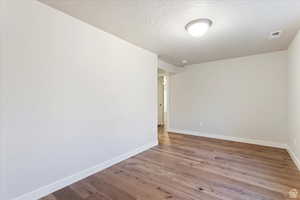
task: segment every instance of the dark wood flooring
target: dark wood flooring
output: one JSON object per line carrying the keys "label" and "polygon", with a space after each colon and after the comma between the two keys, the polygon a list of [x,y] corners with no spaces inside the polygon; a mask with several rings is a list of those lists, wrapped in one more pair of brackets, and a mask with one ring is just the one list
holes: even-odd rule
{"label": "dark wood flooring", "polygon": [[281,149],[235,142],[169,133],[164,132],[162,127],[159,130],[159,145],[151,149],[80,181],[41,199],[44,200],[170,200],[279,200],[294,199],[289,197],[289,191],[293,189],[300,191],[300,173],[297,169],[286,150]]}

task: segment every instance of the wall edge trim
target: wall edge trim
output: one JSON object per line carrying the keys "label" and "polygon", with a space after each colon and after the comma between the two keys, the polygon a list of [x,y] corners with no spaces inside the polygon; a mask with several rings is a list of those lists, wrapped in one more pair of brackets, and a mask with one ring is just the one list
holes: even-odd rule
{"label": "wall edge trim", "polygon": [[290,146],[286,146],[288,147],[286,148],[291,158],[295,164],[299,171],[300,171],[300,161],[297,157],[296,155]]}
{"label": "wall edge trim", "polygon": [[175,129],[171,128],[167,130],[169,131],[167,132],[172,132],[180,134],[184,134],[189,135],[206,137],[216,139],[218,139],[230,141],[245,143],[258,145],[272,147],[286,149],[292,159],[294,163],[300,172],[300,161],[292,150],[289,145],[283,143],[273,142],[263,140],[251,139],[234,137],[221,135],[215,134],[211,134],[198,131],[189,130],[183,129]]}
{"label": "wall edge trim", "polygon": [[158,141],[152,141],[152,142],[144,145],[128,152],[120,155],[111,159],[89,168],[76,173],[70,176],[64,178],[45,186],[43,186],[33,191],[24,194],[11,200],[35,200],[43,197],[65,187],[85,178],[96,173],[101,171],[114,165],[129,158],[149,149],[157,145],[158,145]]}
{"label": "wall edge trim", "polygon": [[181,134],[185,134],[189,135],[206,137],[211,138],[224,140],[238,142],[253,144],[264,146],[274,147],[279,148],[287,149],[287,144],[277,142],[265,141],[266,140],[251,139],[243,138],[228,136],[223,135],[206,133],[198,131],[189,130],[183,129],[175,129],[171,128],[167,130],[169,131],[167,132],[172,132]]}

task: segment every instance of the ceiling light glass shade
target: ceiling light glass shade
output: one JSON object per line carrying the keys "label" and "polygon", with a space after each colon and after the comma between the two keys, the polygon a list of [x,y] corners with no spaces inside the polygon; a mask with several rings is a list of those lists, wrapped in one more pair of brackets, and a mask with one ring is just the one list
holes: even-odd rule
{"label": "ceiling light glass shade", "polygon": [[208,30],[212,24],[212,21],[209,19],[196,19],[198,20],[194,20],[188,23],[185,28],[186,30],[191,36],[196,37],[200,37],[204,35]]}

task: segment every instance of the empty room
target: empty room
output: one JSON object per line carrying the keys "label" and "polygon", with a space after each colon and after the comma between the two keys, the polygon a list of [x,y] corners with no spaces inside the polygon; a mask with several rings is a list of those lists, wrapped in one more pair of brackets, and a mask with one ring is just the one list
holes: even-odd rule
{"label": "empty room", "polygon": [[0,200],[300,200],[300,0],[0,0]]}

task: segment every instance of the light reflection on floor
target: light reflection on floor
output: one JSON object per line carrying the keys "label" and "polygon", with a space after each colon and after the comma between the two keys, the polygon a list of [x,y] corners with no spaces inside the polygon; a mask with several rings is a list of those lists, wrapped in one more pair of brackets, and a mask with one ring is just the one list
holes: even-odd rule
{"label": "light reflection on floor", "polygon": [[169,135],[164,126],[159,126],[158,128],[158,132],[159,144],[163,144],[166,145],[170,144],[170,140]]}

